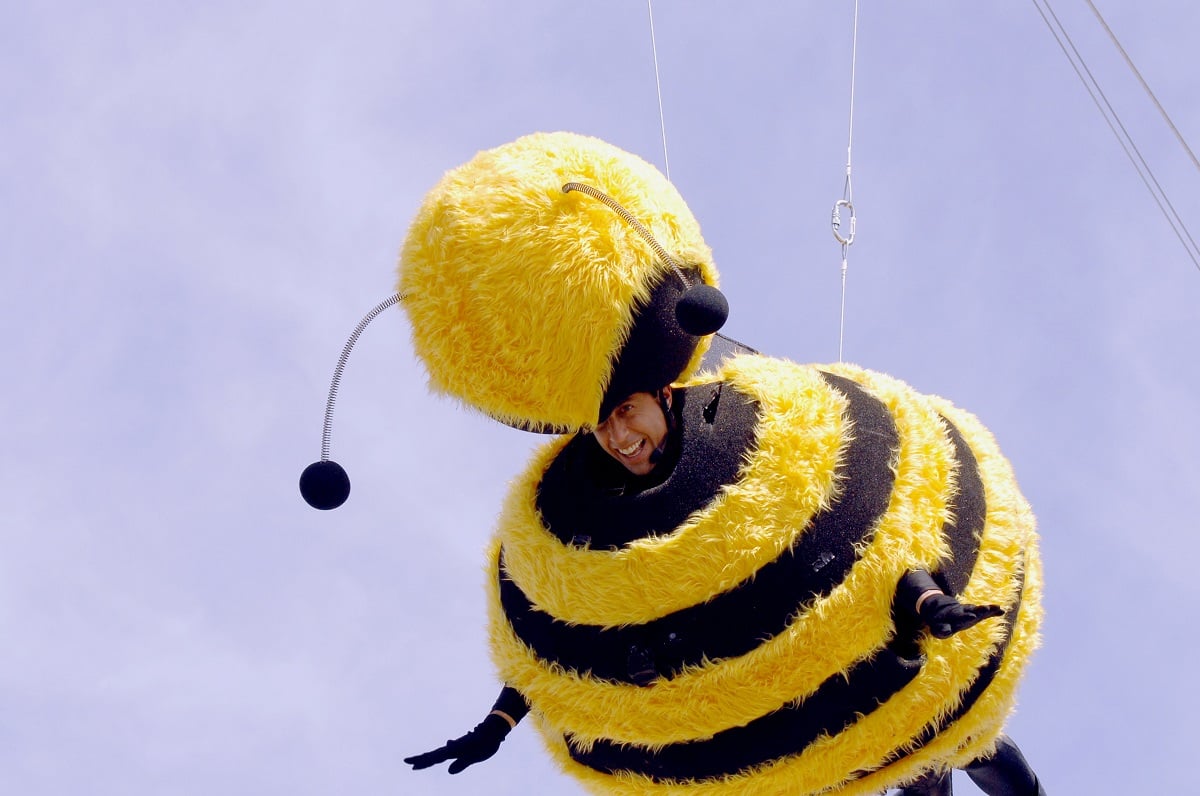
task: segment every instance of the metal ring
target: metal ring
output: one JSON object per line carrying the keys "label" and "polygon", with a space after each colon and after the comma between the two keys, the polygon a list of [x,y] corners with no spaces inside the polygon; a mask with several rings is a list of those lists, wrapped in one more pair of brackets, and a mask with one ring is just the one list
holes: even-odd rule
{"label": "metal ring", "polygon": [[[852,202],[846,199],[839,199],[833,207],[831,223],[833,234],[836,240],[843,245],[849,245],[853,243],[855,232],[855,221],[854,208]],[[846,237],[842,236],[839,231],[841,224],[841,219],[840,210],[843,206],[850,211],[850,234]]]}

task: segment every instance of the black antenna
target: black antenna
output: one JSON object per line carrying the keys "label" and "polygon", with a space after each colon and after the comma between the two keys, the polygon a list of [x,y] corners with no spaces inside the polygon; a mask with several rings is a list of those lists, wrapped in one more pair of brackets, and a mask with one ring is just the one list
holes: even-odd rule
{"label": "black antenna", "polygon": [[312,507],[322,510],[329,510],[339,507],[347,500],[350,490],[350,483],[347,473],[341,465],[329,459],[333,411],[340,382],[351,351],[360,335],[375,317],[403,300],[406,294],[396,293],[374,307],[358,324],[347,341],[338,359],[332,379],[327,401],[323,426],[320,460],[309,465],[300,476],[299,487],[304,500]]}

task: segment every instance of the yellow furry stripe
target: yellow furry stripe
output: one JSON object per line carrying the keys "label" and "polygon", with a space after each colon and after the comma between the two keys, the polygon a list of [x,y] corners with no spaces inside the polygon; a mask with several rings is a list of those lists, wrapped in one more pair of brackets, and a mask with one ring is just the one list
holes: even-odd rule
{"label": "yellow furry stripe", "polygon": [[516,485],[499,522],[508,574],[538,608],[566,622],[606,626],[639,624],[703,602],[739,584],[789,548],[816,512],[828,506],[835,493],[834,475],[846,429],[842,420],[846,400],[812,369],[762,357],[741,357],[732,362],[722,374],[733,386],[762,404],[759,445],[743,468],[740,481],[725,488],[708,507],[669,535],[639,540],[617,551],[583,549],[563,544],[542,525],[535,506],[536,489],[545,468],[566,442],[556,441],[544,449]]}
{"label": "yellow furry stripe", "polygon": [[[823,682],[883,645],[891,632],[890,605],[897,581],[904,571],[916,566],[933,566],[945,547],[938,531],[946,518],[946,506],[953,473],[953,449],[933,408],[900,382],[864,373],[850,373],[889,406],[901,436],[892,501],[873,538],[846,580],[779,635],[745,656],[699,667],[669,681],[661,681],[647,689],[596,681],[542,663],[512,634],[493,597],[493,650],[504,678],[529,696],[551,726],[585,740],[602,738],[654,745],[702,737],[752,720],[812,691]],[[739,378],[745,376],[745,361],[737,360]],[[773,492],[773,500],[786,500],[786,493]],[[576,588],[580,582],[569,579],[563,588]],[[969,672],[957,684],[969,682]],[[995,588],[983,591],[1001,596]],[[1012,600],[996,599],[1004,606]]]}

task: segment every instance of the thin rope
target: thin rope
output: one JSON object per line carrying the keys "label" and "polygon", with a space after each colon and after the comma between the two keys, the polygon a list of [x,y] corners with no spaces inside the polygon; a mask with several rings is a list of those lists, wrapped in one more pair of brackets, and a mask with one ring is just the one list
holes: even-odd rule
{"label": "thin rope", "polygon": [[[845,170],[845,179],[842,198],[834,204],[831,221],[834,236],[841,246],[841,293],[839,323],[838,356],[839,362],[843,360],[845,316],[846,286],[848,266],[848,251],[854,240],[856,223],[852,191],[852,153],[855,95],[858,21],[858,0],[855,0],[853,18],[849,105],[847,156]],[[840,230],[842,222],[841,209],[849,210],[849,234],[843,235]]]}
{"label": "thin rope", "polygon": [[656,84],[664,158],[664,167],[666,179],[670,182],[670,173],[665,118],[660,77],[652,6],[652,0],[647,0],[647,4]]}
{"label": "thin rope", "polygon": [[1182,219],[1177,212],[1132,138],[1059,19],[1049,4],[1048,0],[1042,0],[1046,7],[1044,12],[1036,0],[1032,1],[1107,123],[1121,145],[1127,156],[1194,265],[1200,270],[1200,251]]}
{"label": "thin rope", "polygon": [[1131,70],[1137,78],[1145,91],[1158,110],[1169,127],[1198,170],[1200,170],[1200,162],[1146,81],[1097,8],[1091,0],[1086,1]]}
{"label": "thin rope", "polygon": [[856,0],[854,8],[852,39],[851,69],[849,103],[848,139],[847,150],[846,179],[844,189],[844,198],[852,201],[851,190],[851,170],[854,117],[856,74],[857,37],[858,25],[858,1]]}

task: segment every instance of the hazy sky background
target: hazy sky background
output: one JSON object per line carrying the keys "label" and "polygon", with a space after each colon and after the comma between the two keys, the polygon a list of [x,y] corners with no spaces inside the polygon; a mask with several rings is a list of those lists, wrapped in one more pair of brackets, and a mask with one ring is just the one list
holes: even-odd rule
{"label": "hazy sky background", "polygon": [[[409,770],[401,759],[462,733],[481,718],[499,689],[484,648],[483,551],[507,485],[541,441],[428,395],[400,310],[379,317],[355,349],[340,394],[332,447],[355,481],[350,503],[334,513],[309,510],[295,490],[299,471],[318,456],[326,389],[339,351],[360,317],[392,291],[398,245],[422,197],[444,171],[527,132],[564,129],[598,136],[664,165],[646,2],[590,2],[104,2],[17,2],[0,10],[0,230],[4,453],[0,460],[0,791],[27,796],[414,794],[568,794],[582,791],[552,767],[530,726],[519,727],[494,759],[457,776]],[[997,436],[1039,516],[1046,576],[1044,645],[1027,674],[1010,730],[1053,793],[1196,793],[1197,541],[1200,270],[1189,259],[1031,2],[864,1],[860,11],[853,159],[858,229],[848,268],[844,359],[897,377],[977,413]],[[768,353],[807,363],[837,360],[840,251],[829,230],[830,207],[842,194],[848,127],[852,2],[657,2],[654,10],[671,175],[702,224],[733,309],[725,332]],[[1200,5],[1180,0],[1097,3],[1188,142],[1200,148]],[[1185,222],[1200,235],[1200,176],[1083,1],[1055,0],[1054,7]]]}

